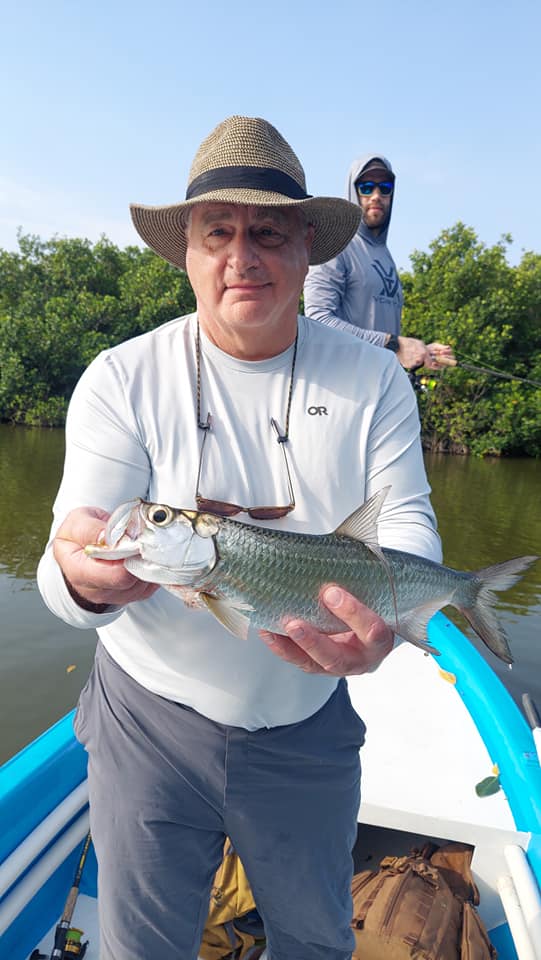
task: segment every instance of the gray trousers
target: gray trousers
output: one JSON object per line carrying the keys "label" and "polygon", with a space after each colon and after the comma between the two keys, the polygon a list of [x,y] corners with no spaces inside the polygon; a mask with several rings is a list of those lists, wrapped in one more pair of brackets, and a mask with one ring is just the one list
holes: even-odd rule
{"label": "gray trousers", "polygon": [[97,856],[101,948],[100,960],[195,960],[207,915],[212,881],[221,858],[225,834],[229,836],[242,861],[264,923],[270,957],[275,960],[349,960],[353,948],[351,895],[352,857],[360,795],[359,751],[366,728],[352,707],[344,679],[324,707],[304,722],[254,731],[216,724],[189,708],[153,694],[131,679],[98,643],[95,664],[78,706],[74,728],[89,757],[90,823]]}

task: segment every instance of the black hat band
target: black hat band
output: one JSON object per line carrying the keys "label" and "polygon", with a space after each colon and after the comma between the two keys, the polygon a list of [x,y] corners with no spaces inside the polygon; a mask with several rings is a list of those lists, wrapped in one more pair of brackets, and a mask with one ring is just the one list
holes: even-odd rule
{"label": "black hat band", "polygon": [[255,167],[254,166],[230,166],[215,168],[196,177],[189,185],[186,192],[186,200],[192,200],[198,196],[218,190],[230,188],[235,189],[252,189],[267,192],[278,193],[295,200],[303,200],[311,197],[294,179],[287,174],[274,168]]}

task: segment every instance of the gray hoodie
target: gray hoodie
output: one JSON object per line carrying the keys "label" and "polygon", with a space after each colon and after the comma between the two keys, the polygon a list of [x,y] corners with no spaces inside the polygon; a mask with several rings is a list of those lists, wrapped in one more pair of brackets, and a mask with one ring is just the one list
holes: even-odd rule
{"label": "gray hoodie", "polygon": [[[385,343],[387,333],[399,335],[403,300],[402,289],[395,264],[387,246],[387,236],[392,208],[392,200],[387,224],[377,236],[362,221],[355,236],[339,255],[326,263],[310,268],[304,287],[305,314],[319,321],[354,334],[381,346]],[[390,162],[380,153],[369,153],[359,158],[351,165],[348,176],[346,197],[351,201],[358,204],[355,182],[364,168],[374,159],[378,159],[393,173]]]}

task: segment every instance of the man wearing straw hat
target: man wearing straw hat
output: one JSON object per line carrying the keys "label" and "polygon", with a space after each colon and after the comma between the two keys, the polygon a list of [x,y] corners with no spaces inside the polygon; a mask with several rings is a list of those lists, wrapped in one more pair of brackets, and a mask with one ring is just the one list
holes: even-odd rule
{"label": "man wearing straw hat", "polygon": [[390,354],[296,314],[307,266],[333,257],[346,245],[358,226],[359,208],[343,199],[309,197],[300,161],[278,131],[265,120],[232,116],[205,138],[193,161],[185,201],[168,207],[131,207],[136,230],[158,254],[189,274],[198,310],[99,355],[83,375],[73,395],[67,422],[65,471],[55,504],[51,539],[37,572],[41,592],[50,609],[73,626],[97,629],[99,638],[94,667],[79,702],[75,731],[88,752],[92,833],[98,857],[101,960],[196,958],[212,882],[228,834],[241,857],[263,918],[271,960],[346,960],[352,953],[350,886],[360,783],[359,753],[365,726],[350,705],[345,677],[374,668],[392,649],[393,633],[379,617],[334,584],[322,590],[322,600],[350,629],[332,637],[295,618],[286,624],[284,636],[251,630],[247,642],[231,635],[206,612],[188,610],[168,592],[129,575],[122,563],[96,562],[84,554],[83,545],[97,541],[107,516],[119,503],[135,497],[176,506],[236,510],[245,522],[317,534],[332,531],[374,492],[392,485],[379,521],[380,542],[440,560],[440,550],[421,453],[416,405],[405,374]]}

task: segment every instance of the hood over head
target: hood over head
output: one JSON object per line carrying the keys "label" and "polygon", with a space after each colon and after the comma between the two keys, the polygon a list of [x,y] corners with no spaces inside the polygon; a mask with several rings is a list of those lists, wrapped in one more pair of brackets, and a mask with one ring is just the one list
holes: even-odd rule
{"label": "hood over head", "polygon": [[[369,173],[385,174],[394,182],[396,178],[390,162],[382,153],[372,152],[362,155],[352,162],[349,170],[346,185],[346,196],[350,201],[359,205],[359,201],[355,185],[361,174],[367,174],[366,179],[370,178]],[[357,231],[372,242],[386,244],[388,231],[391,217],[394,198],[393,190],[387,223],[377,237],[362,221]]]}

